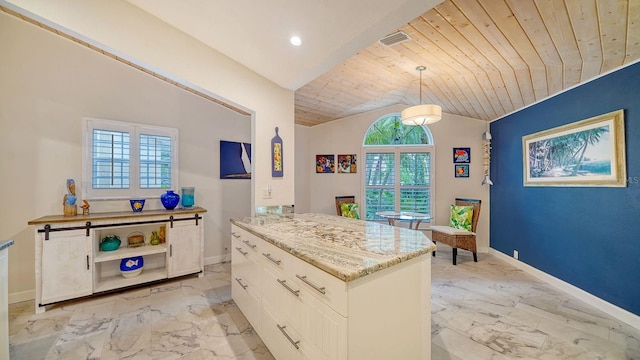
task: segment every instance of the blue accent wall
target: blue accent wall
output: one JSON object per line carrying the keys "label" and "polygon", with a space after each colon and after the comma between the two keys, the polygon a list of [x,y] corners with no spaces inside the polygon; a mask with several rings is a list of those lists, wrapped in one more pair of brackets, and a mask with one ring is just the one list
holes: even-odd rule
{"label": "blue accent wall", "polygon": [[[640,316],[640,62],[610,74],[493,122],[490,127],[492,135],[491,177],[494,183],[490,191],[490,247],[512,257],[514,250],[518,250],[520,261],[573,285],[625,310]],[[627,173],[627,187],[524,187],[522,137],[530,134],[618,110],[624,109]]]}

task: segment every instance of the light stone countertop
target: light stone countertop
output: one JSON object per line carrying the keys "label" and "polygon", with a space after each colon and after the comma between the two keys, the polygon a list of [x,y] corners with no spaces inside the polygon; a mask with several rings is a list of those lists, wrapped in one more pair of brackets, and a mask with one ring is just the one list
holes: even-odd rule
{"label": "light stone countertop", "polygon": [[13,245],[14,244],[14,240],[7,240],[5,241],[0,241],[0,251],[5,249]]}
{"label": "light stone countertop", "polygon": [[232,223],[245,230],[346,282],[352,281],[375,272],[432,252],[437,248],[423,232],[372,222],[324,214],[287,214],[285,215],[263,215],[238,219],[231,219]]}

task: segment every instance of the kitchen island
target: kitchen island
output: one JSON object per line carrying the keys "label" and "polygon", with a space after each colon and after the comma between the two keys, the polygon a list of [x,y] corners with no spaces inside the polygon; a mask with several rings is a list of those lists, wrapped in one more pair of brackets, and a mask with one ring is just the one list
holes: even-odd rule
{"label": "kitchen island", "polygon": [[272,353],[278,359],[430,359],[430,254],[436,247],[422,232],[383,224],[321,214],[289,214],[285,215],[268,215],[232,220],[232,297]]}

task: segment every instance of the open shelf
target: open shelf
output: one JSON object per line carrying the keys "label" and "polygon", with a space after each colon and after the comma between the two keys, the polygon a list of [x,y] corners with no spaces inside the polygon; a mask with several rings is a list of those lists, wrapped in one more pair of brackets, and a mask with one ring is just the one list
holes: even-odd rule
{"label": "open shelf", "polygon": [[137,247],[131,248],[123,247],[113,251],[99,251],[94,258],[95,263],[117,260],[130,257],[150,255],[154,254],[163,253],[167,252],[167,243],[162,243],[158,245],[148,245]]}
{"label": "open shelf", "polygon": [[97,283],[94,292],[100,292],[107,291],[124,287],[131,286],[153,281],[165,279],[167,278],[167,273],[166,268],[157,268],[153,269],[144,269],[140,275],[130,278],[125,278],[120,274],[103,278]]}

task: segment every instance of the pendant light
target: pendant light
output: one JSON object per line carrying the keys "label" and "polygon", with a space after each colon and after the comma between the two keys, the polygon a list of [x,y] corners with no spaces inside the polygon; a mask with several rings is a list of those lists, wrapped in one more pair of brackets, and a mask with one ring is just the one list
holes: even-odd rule
{"label": "pendant light", "polygon": [[419,85],[420,93],[420,101],[419,105],[413,106],[403,110],[401,114],[402,122],[404,125],[417,126],[422,126],[434,123],[440,121],[442,117],[442,110],[439,105],[431,104],[422,104],[422,72],[427,68],[424,66],[419,66],[415,68],[420,74],[420,81]]}

